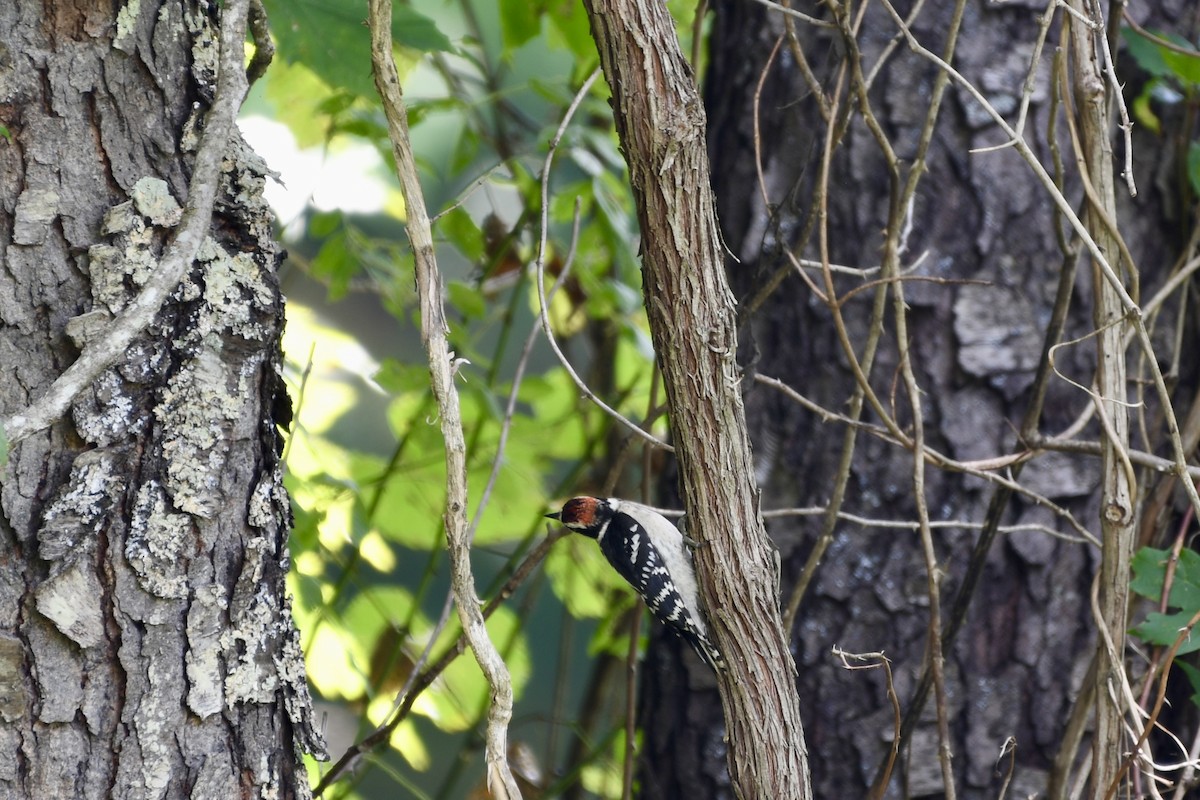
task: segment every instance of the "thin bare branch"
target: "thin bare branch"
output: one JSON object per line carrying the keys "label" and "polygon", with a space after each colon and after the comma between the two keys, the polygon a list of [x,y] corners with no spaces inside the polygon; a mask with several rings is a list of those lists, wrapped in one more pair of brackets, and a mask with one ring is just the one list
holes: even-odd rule
{"label": "thin bare branch", "polygon": [[382,100],[408,215],[406,226],[415,257],[422,335],[428,354],[432,382],[446,454],[447,496],[444,518],[456,607],[472,651],[491,688],[486,737],[487,786],[493,795],[510,800],[522,796],[509,765],[507,751],[508,725],[512,715],[513,692],[510,674],[499,652],[488,636],[470,565],[470,539],[466,513],[468,505],[465,444],[458,394],[453,378],[461,364],[449,347],[442,297],[441,280],[433,248],[432,233],[408,133],[407,113],[394,60],[391,30],[392,0],[370,0],[369,11],[372,45],[372,60],[376,84]]}
{"label": "thin bare branch", "polygon": [[[539,301],[539,318],[548,342],[559,361],[583,395],[605,413],[652,446],[670,452],[674,451],[673,447],[654,436],[607,404],[589,388],[570,363],[561,349],[553,333],[548,316],[548,303],[544,283],[544,266],[547,248],[549,201],[548,184],[543,180],[541,203],[541,233],[535,269]],[[543,176],[548,174],[559,142],[576,107],[587,93],[582,90],[576,97],[551,141],[543,168]],[[591,83],[599,76],[600,70],[596,69],[585,82],[585,88],[590,88]]]}

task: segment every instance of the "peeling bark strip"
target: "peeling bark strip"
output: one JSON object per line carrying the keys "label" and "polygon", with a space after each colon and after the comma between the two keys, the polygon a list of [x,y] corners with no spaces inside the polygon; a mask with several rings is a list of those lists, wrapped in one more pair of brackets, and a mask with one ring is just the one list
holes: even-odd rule
{"label": "peeling bark strip", "polygon": [[[187,0],[115,4],[50,4],[19,0],[0,4],[0,121],[12,135],[0,144],[0,415],[24,416],[0,492],[0,796],[39,798],[289,798],[309,796],[298,750],[321,754],[285,588],[290,513],[277,454],[279,437],[269,411],[279,392],[283,309],[276,273],[280,256],[262,192],[267,168],[230,130],[246,84],[242,68],[246,0],[217,4]],[[64,389],[64,365],[77,378]]]}
{"label": "peeling bark strip", "polygon": [[629,166],[642,232],[644,290],[651,328],[671,410],[671,426],[683,481],[690,533],[708,545],[697,550],[701,583],[720,646],[730,663],[731,678],[721,682],[721,693],[728,733],[730,772],[740,798],[810,798],[807,756],[793,677],[794,669],[782,627],[774,558],[759,515],[737,370],[734,300],[726,282],[705,146],[705,116],[692,73],[680,52],[667,7],[653,0],[587,0],[586,4],[605,74],[612,89],[615,120]]}

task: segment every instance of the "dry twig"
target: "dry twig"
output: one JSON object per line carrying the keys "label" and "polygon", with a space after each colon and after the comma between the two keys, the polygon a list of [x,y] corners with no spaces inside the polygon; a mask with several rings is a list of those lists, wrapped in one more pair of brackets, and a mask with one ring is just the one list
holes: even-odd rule
{"label": "dry twig", "polygon": [[456,606],[466,637],[492,691],[486,735],[487,784],[492,794],[510,800],[521,796],[507,758],[507,728],[512,715],[513,691],[508,668],[487,633],[470,566],[470,541],[467,514],[466,450],[458,395],[453,378],[462,363],[449,348],[439,273],[433,249],[432,234],[408,134],[407,113],[392,53],[391,20],[391,0],[371,0],[369,6],[373,70],[387,119],[392,146],[408,214],[407,228],[415,259],[422,334],[428,354],[433,390],[437,403],[447,462],[447,497],[444,518]]}

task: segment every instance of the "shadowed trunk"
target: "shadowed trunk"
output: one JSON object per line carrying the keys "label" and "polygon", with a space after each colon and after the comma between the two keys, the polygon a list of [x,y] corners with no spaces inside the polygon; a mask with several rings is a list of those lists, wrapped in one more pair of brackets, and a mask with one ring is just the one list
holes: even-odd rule
{"label": "shadowed trunk", "polygon": [[[1027,410],[1062,271],[1077,264],[1063,341],[1093,331],[1091,269],[1059,245],[1060,215],[1013,149],[971,153],[1004,142],[1004,135],[969,95],[952,85],[946,90],[900,262],[912,271],[904,284],[913,369],[921,387],[927,446],[964,462],[1012,453]],[[759,113],[763,174],[770,207],[764,207],[755,168],[754,95],[765,64],[784,28],[780,16],[752,3],[717,2],[706,88],[713,176],[731,278],[743,320],[739,358],[763,511],[829,504],[847,432],[754,378],[777,378],[829,412],[850,414],[854,379],[826,307],[796,275],[781,250],[798,246],[814,212],[826,126],[786,40],[763,84]],[[924,486],[941,570],[944,629],[991,503],[1005,526],[987,552],[980,581],[945,663],[953,763],[959,798],[996,797],[1009,761],[996,765],[1008,736],[1017,742],[1010,797],[1042,793],[1095,647],[1089,594],[1100,551],[1082,542],[1064,517],[1020,493],[996,499],[997,487],[981,478],[928,467]],[[893,740],[894,716],[882,670],[846,671],[830,653],[835,646],[851,652],[883,651],[892,662],[900,706],[906,713],[926,659],[929,615],[925,565],[917,529],[840,521],[791,629],[816,797],[865,797]],[[649,650],[640,710],[646,737],[640,774],[646,797],[732,797],[721,759],[723,719],[714,694],[677,680],[678,648],[666,637]],[[828,194],[829,261],[858,268],[879,265],[890,201],[887,164],[857,110],[831,162]],[[1137,127],[1134,136],[1139,196],[1132,202],[1119,186],[1122,230],[1140,267],[1143,301],[1161,286],[1185,243],[1177,184],[1161,178],[1180,168],[1171,128],[1160,139]],[[1014,122],[1042,9],[968,3],[953,64]],[[876,520],[915,521],[912,452],[863,431],[857,436],[843,511]],[[916,155],[937,69],[900,43],[870,87],[872,109],[906,170]],[[1050,452],[1025,464],[1019,483],[1071,512],[1091,532],[1099,534],[1099,458]],[[891,780],[888,797],[940,796],[943,790],[932,695]],[[1059,30],[1056,22],[1047,38],[1025,132],[1043,165],[1053,163],[1046,132],[1054,114],[1069,175],[1075,172],[1060,108],[1052,103],[1050,65]],[[822,528],[823,515],[768,518],[768,529],[781,551],[783,598],[788,599]],[[912,423],[899,365],[890,297],[870,382],[902,428]],[[836,31],[795,21],[799,47],[824,91],[833,95],[844,46]],[[1034,431],[1057,435],[1091,402],[1086,393],[1053,376]],[[882,9],[871,3],[857,39],[868,72],[898,29]],[[876,291],[868,286],[841,306],[850,337],[861,359]],[[1089,341],[1058,349],[1054,363],[1062,374],[1087,385],[1095,370],[1095,346]],[[927,48],[941,52],[952,8],[926,5],[912,30]],[[1185,354],[1174,396],[1182,419],[1196,391],[1196,364]],[[1166,29],[1179,30],[1185,3],[1168,1],[1155,10]],[[1169,456],[1152,407],[1152,441],[1136,447]],[[834,280],[839,296],[873,278],[838,274]],[[814,227],[798,256],[820,261]],[[782,268],[786,276],[759,306],[752,301]],[[1146,492],[1165,479],[1150,472],[1138,476]],[[1067,195],[1079,208],[1079,180],[1067,179]],[[1094,419],[1079,437],[1094,441],[1101,435]],[[1117,75],[1129,82],[1137,69],[1121,61]],[[1160,360],[1170,361],[1170,338],[1163,334]],[[1174,332],[1175,307],[1161,327]],[[809,270],[813,281],[824,292],[820,270]],[[880,422],[867,405],[863,421]]]}

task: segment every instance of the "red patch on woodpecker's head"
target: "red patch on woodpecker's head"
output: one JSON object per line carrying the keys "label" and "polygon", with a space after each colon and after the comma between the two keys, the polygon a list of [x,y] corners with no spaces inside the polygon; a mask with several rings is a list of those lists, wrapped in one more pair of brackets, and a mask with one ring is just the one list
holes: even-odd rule
{"label": "red patch on woodpecker's head", "polygon": [[598,503],[595,497],[583,496],[570,499],[563,507],[561,514],[561,521],[568,527],[574,529],[585,529],[591,527],[596,521],[596,515]]}

